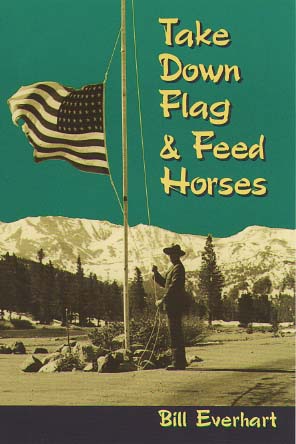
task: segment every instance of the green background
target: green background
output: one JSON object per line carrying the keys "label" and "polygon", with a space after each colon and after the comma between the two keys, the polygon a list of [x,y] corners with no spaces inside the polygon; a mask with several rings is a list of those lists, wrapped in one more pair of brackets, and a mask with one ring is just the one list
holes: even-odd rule
{"label": "green background", "polygon": [[[146,2],[135,0],[137,42],[149,193],[152,224],[179,232],[220,236],[231,235],[250,225],[290,228],[294,227],[295,208],[294,109],[294,14],[292,1],[258,0],[239,1],[153,0]],[[22,86],[39,81],[56,81],[67,86],[78,87],[103,80],[120,24],[120,0],[54,0],[48,1],[28,0],[24,2],[1,3],[1,98],[0,107],[1,185],[0,220],[8,222],[29,216],[55,215],[122,222],[122,216],[108,177],[84,173],[61,161],[49,161],[38,165],[33,162],[32,149],[21,130],[13,126],[6,100]],[[187,198],[175,192],[168,196],[164,194],[160,179],[165,165],[171,168],[176,177],[181,165],[188,168],[190,177],[230,177],[234,179],[263,177],[267,179],[269,192],[266,197],[197,197],[189,193]],[[129,157],[129,224],[147,223],[147,218],[137,105],[132,33],[131,4],[128,0],[128,36],[128,135]],[[190,84],[182,80],[172,84],[160,81],[161,69],[157,56],[164,52],[174,53],[187,63],[240,65],[243,82],[226,84],[223,80],[219,85],[200,81]],[[192,101],[202,100],[210,104],[228,98],[233,106],[230,124],[220,127],[199,119],[184,119],[176,112],[171,119],[163,119],[160,104],[161,98],[158,90],[176,88],[189,92]],[[192,130],[215,130],[218,139],[232,144],[241,141],[251,144],[258,142],[260,134],[266,135],[266,161],[217,161],[210,153],[203,162],[197,161],[193,147]],[[106,121],[109,158],[115,183],[121,193],[121,147],[120,50],[118,46],[110,72],[107,87]],[[204,26],[215,30],[225,28],[231,33],[232,43],[228,48],[210,47],[178,47],[170,48],[165,45],[163,28],[158,22],[158,17],[179,17],[181,21],[180,29],[184,27],[194,30],[195,20],[200,20]],[[159,155],[165,133],[174,135],[183,158],[181,162],[164,162]]]}

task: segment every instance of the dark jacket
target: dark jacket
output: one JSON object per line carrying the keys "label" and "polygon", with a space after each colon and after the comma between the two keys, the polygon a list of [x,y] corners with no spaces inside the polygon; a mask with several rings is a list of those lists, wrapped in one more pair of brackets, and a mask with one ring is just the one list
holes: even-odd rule
{"label": "dark jacket", "polygon": [[158,271],[154,274],[156,282],[161,286],[165,288],[165,295],[163,299],[168,315],[181,314],[183,311],[183,305],[185,289],[185,270],[183,265],[181,261],[176,264],[171,266],[164,278]]}

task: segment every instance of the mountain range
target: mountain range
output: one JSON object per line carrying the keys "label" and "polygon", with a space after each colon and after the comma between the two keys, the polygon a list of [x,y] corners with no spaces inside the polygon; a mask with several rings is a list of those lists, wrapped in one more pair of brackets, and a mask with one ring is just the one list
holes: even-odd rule
{"label": "mountain range", "polygon": [[[47,216],[45,217],[29,217],[13,222],[8,223],[0,222],[0,254],[14,253],[19,257],[37,261],[37,251],[42,248],[45,254],[44,264],[50,260],[54,266],[72,272],[76,271],[77,256],[80,256],[85,274],[95,273],[99,279],[123,281],[123,227],[106,221],[68,218],[59,216]],[[295,261],[295,230],[257,226],[251,226],[236,234],[225,238],[214,238],[213,241],[218,264],[225,277],[226,288],[244,281],[252,283],[261,277],[268,275],[272,280],[274,292],[278,290],[285,275],[292,271]],[[189,278],[194,281],[201,264],[201,254],[205,246],[206,236],[175,233],[162,228],[140,224],[129,229],[129,273],[131,279],[136,266],[140,268],[144,277],[148,279],[151,275],[151,270],[153,263],[157,265],[160,271],[164,271],[168,266],[168,259],[161,249],[172,244],[180,244],[186,253],[183,262]]]}

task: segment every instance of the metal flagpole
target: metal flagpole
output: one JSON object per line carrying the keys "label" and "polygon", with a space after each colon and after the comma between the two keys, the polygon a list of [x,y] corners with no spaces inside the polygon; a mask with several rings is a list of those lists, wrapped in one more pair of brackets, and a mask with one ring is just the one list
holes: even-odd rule
{"label": "metal flagpole", "polygon": [[128,349],[130,345],[129,316],[129,306],[128,283],[128,179],[127,156],[127,130],[126,107],[126,0],[121,0],[121,79],[122,101],[122,150],[123,172],[123,208],[124,230],[124,283],[123,287],[124,307],[124,324],[125,344],[125,348]]}

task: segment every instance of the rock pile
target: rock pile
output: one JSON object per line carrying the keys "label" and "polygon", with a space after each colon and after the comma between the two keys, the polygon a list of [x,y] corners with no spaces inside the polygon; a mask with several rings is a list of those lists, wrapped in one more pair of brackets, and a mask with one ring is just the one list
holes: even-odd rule
{"label": "rock pile", "polygon": [[57,349],[54,353],[48,354],[42,358],[38,358],[33,355],[22,364],[21,369],[24,372],[37,372],[46,373],[81,370],[85,372],[90,372],[107,373],[135,371],[139,369],[144,369],[144,370],[160,368],[167,366],[170,362],[170,357],[169,353],[165,353],[156,355],[151,351],[145,350],[141,344],[136,344],[130,348],[133,350],[127,350],[120,348],[114,351],[105,349],[89,343],[76,342],[69,346],[65,343]]}

